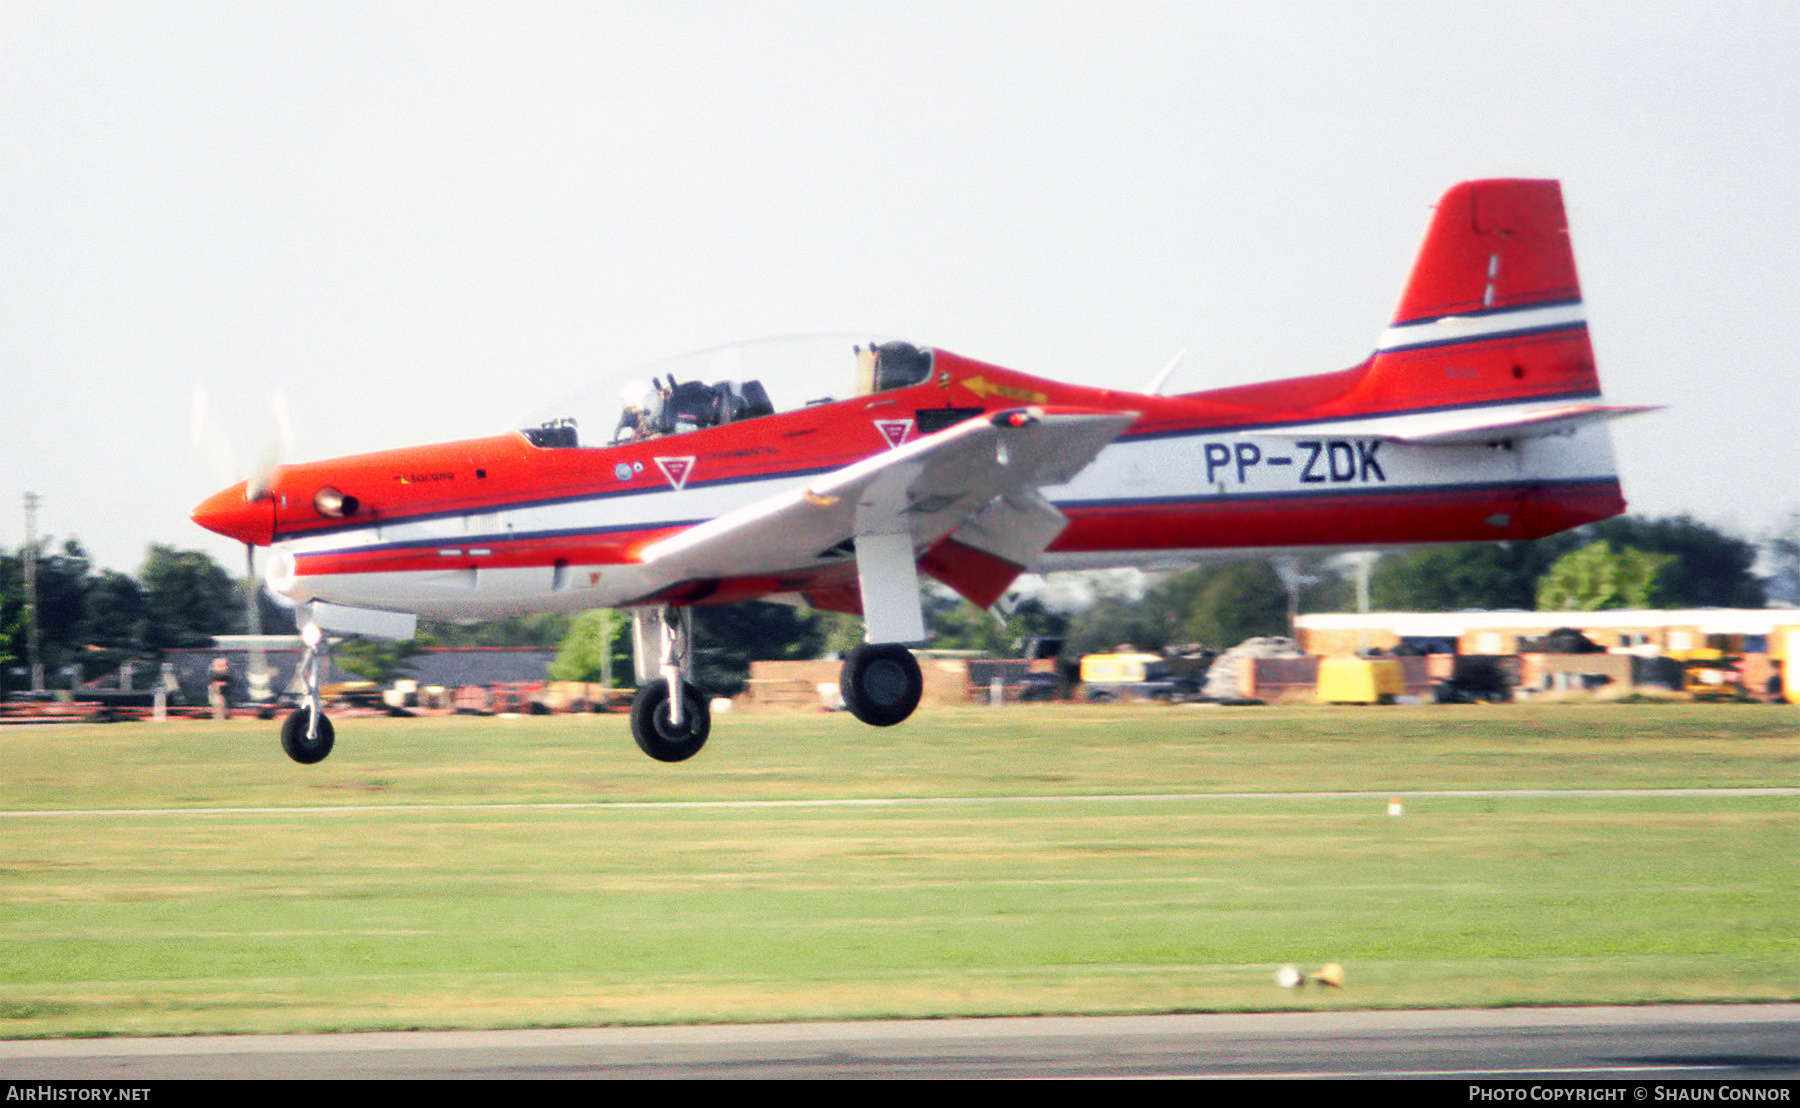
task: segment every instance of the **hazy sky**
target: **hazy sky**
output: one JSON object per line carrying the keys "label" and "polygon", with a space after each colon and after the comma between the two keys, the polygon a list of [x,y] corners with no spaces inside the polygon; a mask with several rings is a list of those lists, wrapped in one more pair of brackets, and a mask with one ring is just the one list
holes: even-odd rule
{"label": "hazy sky", "polygon": [[550,398],[664,355],[756,336],[865,329],[1080,383],[1141,385],[1186,347],[1172,390],[1349,367],[1367,355],[1392,308],[1434,199],[1452,182],[1487,175],[1562,179],[1600,367],[1611,400],[1671,406],[1617,426],[1620,466],[1634,511],[1691,514],[1757,538],[1800,503],[1800,3],[1757,3],[1205,3],[895,2],[295,3],[0,0],[0,434],[5,450],[0,546],[23,541],[23,492],[40,494],[39,532],[80,538],[102,565],[135,572],[151,541],[206,550],[233,566],[242,555],[187,521],[190,506],[225,481],[190,441],[197,386],[247,472],[274,436],[274,396],[286,400],[296,457],[327,456],[485,433],[512,425]]}

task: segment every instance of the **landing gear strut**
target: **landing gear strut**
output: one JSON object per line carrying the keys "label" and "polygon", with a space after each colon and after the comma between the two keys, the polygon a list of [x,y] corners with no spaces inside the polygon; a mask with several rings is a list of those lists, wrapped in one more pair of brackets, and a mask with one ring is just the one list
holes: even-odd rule
{"label": "landing gear strut", "polygon": [[[631,727],[635,741],[642,751],[654,759],[665,762],[688,760],[704,746],[710,730],[710,714],[706,701],[689,679],[692,673],[691,610],[684,608],[640,609],[633,611],[634,661],[639,688],[632,702]],[[654,670],[648,664],[652,656],[659,660]]]}
{"label": "landing gear strut", "polygon": [[907,648],[896,643],[866,643],[851,651],[845,660],[840,675],[840,691],[848,708],[857,719],[874,726],[893,726],[908,718],[916,708],[922,695],[922,675],[916,659]]}
{"label": "landing gear strut", "polygon": [[308,621],[302,629],[302,640],[305,647],[301,663],[301,671],[306,690],[306,703],[291,713],[284,721],[281,730],[281,741],[284,751],[296,762],[309,765],[317,763],[329,755],[334,743],[334,726],[321,710],[320,673],[322,664],[329,655],[329,643],[317,624]]}

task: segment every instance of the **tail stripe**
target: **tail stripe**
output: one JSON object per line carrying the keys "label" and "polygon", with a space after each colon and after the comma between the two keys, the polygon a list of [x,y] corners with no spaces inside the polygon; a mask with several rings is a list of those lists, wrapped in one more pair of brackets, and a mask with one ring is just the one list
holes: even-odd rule
{"label": "tail stripe", "polygon": [[1377,347],[1378,352],[1412,350],[1506,337],[1516,337],[1585,327],[1586,319],[1582,302],[1577,299],[1551,304],[1541,304],[1495,311],[1455,314],[1391,325],[1384,330]]}

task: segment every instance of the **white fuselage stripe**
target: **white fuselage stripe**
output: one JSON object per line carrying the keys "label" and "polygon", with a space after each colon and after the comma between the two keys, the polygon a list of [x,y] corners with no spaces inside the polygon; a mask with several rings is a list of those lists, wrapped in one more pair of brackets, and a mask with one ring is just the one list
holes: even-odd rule
{"label": "white fuselage stripe", "polygon": [[1579,300],[1551,305],[1463,315],[1453,315],[1389,326],[1383,333],[1377,347],[1379,353],[1468,341],[1485,340],[1509,335],[1585,325],[1585,309]]}

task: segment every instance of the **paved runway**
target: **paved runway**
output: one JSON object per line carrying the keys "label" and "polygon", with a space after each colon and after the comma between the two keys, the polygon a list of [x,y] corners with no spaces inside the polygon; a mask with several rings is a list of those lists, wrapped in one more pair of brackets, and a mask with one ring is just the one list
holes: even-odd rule
{"label": "paved runway", "polygon": [[290,1079],[845,1078],[1170,1078],[1351,1077],[1605,1081],[1642,1087],[1674,1081],[1791,1081],[1800,1077],[1800,1004],[1593,1008],[973,1019],[918,1021],[277,1036],[0,1041],[0,1083],[40,1080]]}

